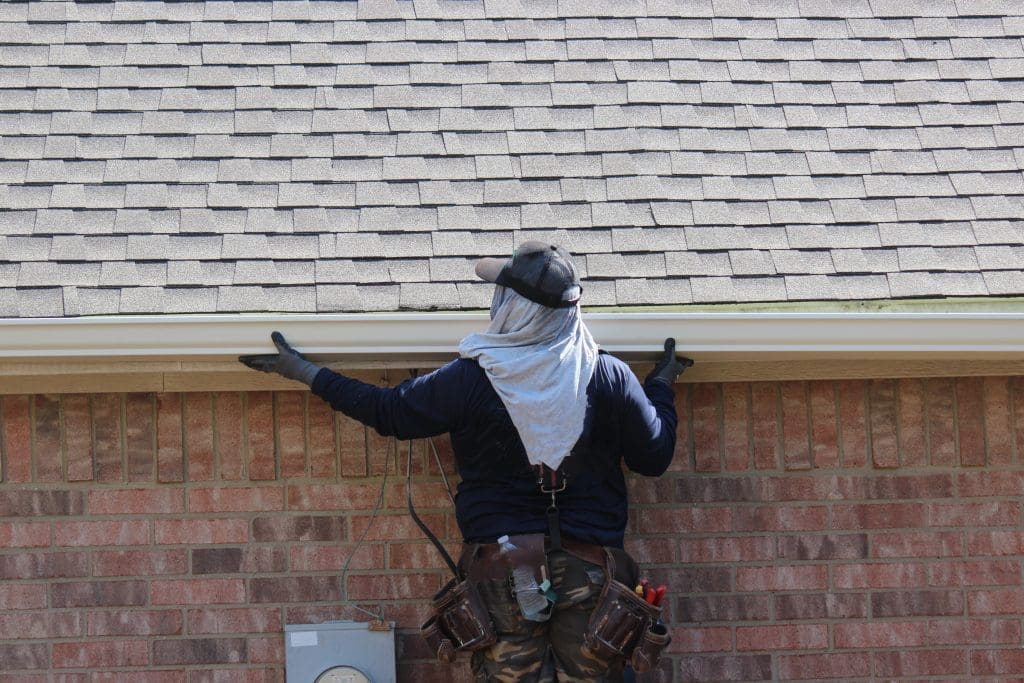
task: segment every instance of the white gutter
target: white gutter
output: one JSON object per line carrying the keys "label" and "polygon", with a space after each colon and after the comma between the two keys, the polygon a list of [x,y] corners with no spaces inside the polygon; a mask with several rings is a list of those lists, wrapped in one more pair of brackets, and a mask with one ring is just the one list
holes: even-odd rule
{"label": "white gutter", "polygon": [[[296,347],[315,359],[338,362],[400,364],[418,360],[452,358],[460,338],[487,325],[486,313],[389,313],[385,314],[233,314],[0,319],[0,361],[71,360],[232,360],[239,354],[274,352],[268,336],[272,330],[281,330]],[[873,359],[1024,359],[1024,312],[932,313],[674,312],[603,312],[583,314],[588,326],[603,348],[632,360],[649,359],[660,350],[665,336],[676,337],[679,351],[698,360]]]}

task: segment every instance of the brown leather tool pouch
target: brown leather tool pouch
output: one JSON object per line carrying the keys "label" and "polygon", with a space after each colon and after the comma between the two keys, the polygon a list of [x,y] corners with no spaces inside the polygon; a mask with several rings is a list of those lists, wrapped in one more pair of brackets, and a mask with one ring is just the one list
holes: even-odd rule
{"label": "brown leather tool pouch", "polygon": [[[649,649],[639,656],[640,666],[652,667],[661,651],[654,652],[658,640],[657,625],[664,631],[664,626],[657,623],[661,614],[661,608],[648,603],[630,587],[636,585],[639,573],[636,563],[629,555],[620,549],[606,548],[606,565],[607,579],[597,605],[592,613],[584,639],[586,646],[596,655],[604,659],[633,656],[640,645]],[[649,645],[642,642],[649,637],[652,641]]]}
{"label": "brown leather tool pouch", "polygon": [[663,652],[672,640],[665,625],[660,622],[655,622],[644,632],[634,649],[631,658],[631,665],[636,673],[646,673],[654,669],[657,665]]}
{"label": "brown leather tool pouch", "polygon": [[440,660],[449,664],[455,657],[455,653],[462,650],[473,651],[486,647],[494,643],[496,638],[490,616],[479,595],[470,581],[453,579],[432,598],[433,614],[421,628],[421,634]]}

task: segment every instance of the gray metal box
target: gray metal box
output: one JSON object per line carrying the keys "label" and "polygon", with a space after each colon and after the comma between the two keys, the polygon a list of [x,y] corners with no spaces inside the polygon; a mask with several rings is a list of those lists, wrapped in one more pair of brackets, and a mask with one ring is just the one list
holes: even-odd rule
{"label": "gray metal box", "polygon": [[362,674],[372,683],[396,683],[395,638],[394,623],[389,621],[387,630],[371,630],[368,622],[344,621],[333,621],[317,624],[285,625],[286,683],[316,683],[318,678],[334,667],[348,667],[323,678],[321,683],[358,683],[364,679],[352,670]]}

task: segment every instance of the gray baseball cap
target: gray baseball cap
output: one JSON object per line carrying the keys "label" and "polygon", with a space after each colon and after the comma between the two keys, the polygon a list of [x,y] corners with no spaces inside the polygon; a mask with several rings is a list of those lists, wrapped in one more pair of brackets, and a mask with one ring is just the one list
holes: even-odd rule
{"label": "gray baseball cap", "polygon": [[483,258],[476,265],[475,272],[481,279],[500,285],[508,287],[530,300],[552,308],[564,308],[575,306],[581,297],[582,289],[577,271],[568,252],[563,248],[540,241],[527,241],[520,245],[509,259]]}

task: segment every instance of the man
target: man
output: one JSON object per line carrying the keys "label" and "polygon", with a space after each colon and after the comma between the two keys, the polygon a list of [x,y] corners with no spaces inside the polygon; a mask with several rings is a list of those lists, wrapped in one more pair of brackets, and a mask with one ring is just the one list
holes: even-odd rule
{"label": "man", "polygon": [[[481,259],[475,273],[495,285],[488,331],[467,336],[460,344],[460,358],[431,373],[390,388],[380,388],[315,365],[293,350],[278,332],[272,336],[280,354],[239,359],[251,367],[302,381],[336,410],[399,439],[423,438],[449,432],[460,476],[455,513],[465,544],[459,566],[481,599],[494,626],[494,643],[474,652],[471,665],[478,680],[517,681],[617,681],[633,643],[601,652],[587,626],[612,577],[632,589],[639,579],[636,565],[622,550],[627,517],[627,491],[621,463],[641,475],[660,476],[672,461],[677,420],[671,386],[690,361],[674,357],[674,342],[666,341],[666,354],[641,385],[625,363],[599,351],[580,315],[581,284],[567,251],[542,242],[526,242],[508,259]],[[525,561],[543,596],[523,592],[517,565]],[[524,596],[544,608],[531,612],[524,605]]]}

